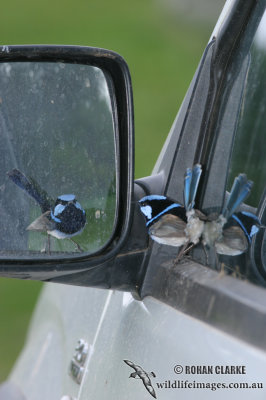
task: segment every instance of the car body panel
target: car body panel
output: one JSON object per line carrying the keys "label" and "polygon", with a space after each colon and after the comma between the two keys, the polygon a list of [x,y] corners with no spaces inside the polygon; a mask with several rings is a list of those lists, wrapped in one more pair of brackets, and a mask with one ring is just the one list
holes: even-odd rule
{"label": "car body panel", "polygon": [[[26,345],[9,378],[23,391],[27,400],[56,400],[67,394],[78,400],[97,399],[133,399],[137,398],[146,399],[152,398],[139,379],[129,379],[129,375],[135,371],[123,362],[128,359],[148,372],[154,372],[156,376],[151,378],[158,399],[173,399],[177,397],[191,399],[202,396],[206,399],[213,398],[214,390],[206,389],[171,388],[167,387],[158,388],[158,384],[178,381],[221,383],[265,383],[266,353],[238,339],[218,330],[163,303],[150,297],[138,302],[128,293],[98,289],[67,287],[50,283],[43,291],[34,316]],[[79,338],[85,339],[91,348],[86,362],[84,376],[80,385],[74,382],[68,372],[69,367],[76,343]],[[186,374],[184,366],[245,366],[245,374]],[[216,399],[236,398],[236,393],[244,399],[249,399],[251,394],[254,399],[261,399],[265,397],[265,388],[261,389],[216,389]],[[173,372],[176,365],[183,366],[184,372],[180,374]]]}
{"label": "car body panel", "polygon": [[62,389],[76,393],[78,386],[68,375],[68,370],[70,366],[70,362],[74,355],[78,340],[82,338],[89,343],[93,343],[93,339],[98,327],[101,311],[105,304],[105,300],[108,295],[108,291],[95,291],[93,296],[90,296],[90,289],[84,288],[67,286],[56,284],[48,284],[42,293],[35,311],[27,339],[27,343],[18,361],[12,374],[12,380],[22,388],[27,398],[35,398],[44,399],[51,398],[51,392],[55,399],[60,397]]}

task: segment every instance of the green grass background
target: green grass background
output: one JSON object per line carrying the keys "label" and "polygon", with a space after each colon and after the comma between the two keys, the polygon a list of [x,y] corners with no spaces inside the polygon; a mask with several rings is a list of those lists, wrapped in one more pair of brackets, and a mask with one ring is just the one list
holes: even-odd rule
{"label": "green grass background", "polygon": [[[136,159],[136,178],[150,174],[175,117],[211,32],[216,18],[212,21],[197,23],[183,14],[174,13],[166,7],[163,0],[97,0],[56,1],[16,0],[10,1],[2,0],[0,18],[0,44],[72,44],[93,46],[107,48],[118,52],[125,58],[129,65],[132,76],[135,113]],[[6,378],[24,342],[29,320],[42,284],[38,282],[22,281],[0,278],[0,382]],[[220,11],[217,7],[217,17]]]}

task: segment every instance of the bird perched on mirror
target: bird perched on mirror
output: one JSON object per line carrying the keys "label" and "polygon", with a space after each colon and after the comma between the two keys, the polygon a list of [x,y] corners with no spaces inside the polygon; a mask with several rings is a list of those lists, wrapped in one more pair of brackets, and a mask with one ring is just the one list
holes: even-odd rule
{"label": "bird perched on mirror", "polygon": [[178,247],[182,246],[177,258],[177,261],[193,247],[201,241],[204,247],[214,247],[218,254],[233,256],[241,254],[247,250],[252,237],[257,233],[262,226],[258,217],[254,214],[249,212],[243,211],[236,212],[240,206],[248,196],[252,188],[253,182],[248,180],[245,174],[240,174],[235,179],[233,186],[221,214],[211,214],[207,216],[200,211],[194,208],[195,204],[195,200],[202,171],[201,164],[195,164],[192,170],[188,168],[185,175],[184,182],[184,206],[165,196],[155,195],[144,196],[139,202],[140,208],[145,217],[148,232],[152,239],[159,243]]}
{"label": "bird perched on mirror", "polygon": [[[85,211],[77,200],[75,194],[68,194],[60,195],[55,201],[50,197],[47,194],[38,184],[34,179],[28,178],[21,172],[17,169],[13,169],[7,173],[8,177],[20,188],[27,192],[27,194],[35,200],[40,207],[42,212],[42,215],[32,222],[26,229],[30,230],[43,232],[47,232],[49,241],[49,235],[61,239],[70,238],[81,252],[82,250],[78,244],[71,239],[72,237],[81,233],[84,228],[86,221],[86,216]],[[48,248],[50,244],[48,240]]]}

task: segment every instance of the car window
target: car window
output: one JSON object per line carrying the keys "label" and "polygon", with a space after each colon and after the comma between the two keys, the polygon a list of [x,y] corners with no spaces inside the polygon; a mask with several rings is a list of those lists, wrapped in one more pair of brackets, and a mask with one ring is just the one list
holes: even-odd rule
{"label": "car window", "polygon": [[[264,204],[266,176],[265,160],[266,140],[266,120],[265,116],[266,106],[266,77],[265,73],[266,67],[266,14],[264,14],[253,41],[250,52],[249,67],[244,90],[242,105],[239,116],[229,172],[229,176],[227,190],[230,191],[235,177],[240,173],[245,173],[249,180],[253,181],[253,185],[249,196],[245,202],[247,205],[253,207],[249,210],[262,217],[263,213],[260,209],[261,205]],[[240,261],[236,259],[232,262],[251,280],[256,280],[254,277],[263,266],[263,246],[265,229],[262,226],[260,233],[251,238],[250,250]],[[253,243],[257,240],[256,247]],[[252,255],[252,251],[257,253]]]}
{"label": "car window", "polygon": [[238,125],[230,170],[229,188],[230,188],[234,178],[240,172],[246,173],[249,179],[251,179],[254,183],[248,202],[252,207],[257,207],[264,189],[266,180],[265,156],[266,132],[266,120],[265,116],[266,106],[266,78],[265,74],[266,66],[266,13],[260,24],[251,48],[250,66],[248,72],[243,102]]}

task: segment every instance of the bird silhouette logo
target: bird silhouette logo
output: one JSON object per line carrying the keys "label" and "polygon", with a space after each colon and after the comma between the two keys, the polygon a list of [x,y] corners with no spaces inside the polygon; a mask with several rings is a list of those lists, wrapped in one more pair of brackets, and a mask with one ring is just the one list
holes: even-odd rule
{"label": "bird silhouette logo", "polygon": [[141,379],[145,387],[150,394],[155,398],[157,398],[156,395],[155,391],[152,385],[150,377],[156,377],[155,373],[154,372],[148,373],[141,367],[128,360],[123,360],[124,362],[132,368],[133,368],[135,372],[132,372],[129,377],[130,378]]}

